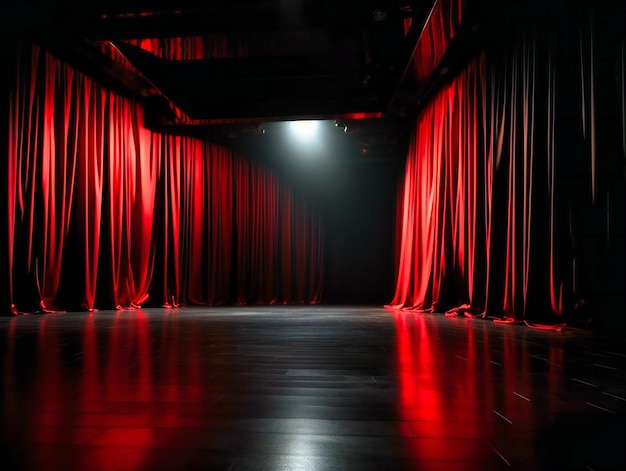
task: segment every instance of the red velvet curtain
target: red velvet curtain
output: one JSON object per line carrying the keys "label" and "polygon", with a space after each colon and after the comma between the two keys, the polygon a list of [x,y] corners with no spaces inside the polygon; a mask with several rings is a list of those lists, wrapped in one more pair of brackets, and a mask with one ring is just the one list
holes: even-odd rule
{"label": "red velvet curtain", "polygon": [[8,279],[11,303],[24,310],[49,310],[63,307],[93,309],[97,306],[136,307],[148,301],[157,305],[245,303],[312,303],[320,300],[322,273],[322,242],[319,221],[306,206],[295,200],[288,186],[278,181],[269,171],[232,153],[229,149],[194,139],[161,135],[143,128],[143,109],[135,103],[107,91],[38,47],[22,49],[9,99],[9,116],[7,208]]}
{"label": "red velvet curtain", "polygon": [[[316,32],[306,31],[299,31],[295,29],[290,31],[276,32],[265,31],[261,32],[250,31],[238,33],[234,35],[217,34],[213,35],[134,39],[124,41],[130,44],[136,46],[162,59],[169,60],[190,60],[223,59],[246,57],[277,57],[309,51],[316,45],[312,45],[311,34],[316,34],[315,38],[319,44],[320,50],[324,49],[328,38],[324,31],[320,30]],[[456,3],[460,0],[452,0]]]}
{"label": "red velvet curtain", "polygon": [[105,130],[105,104],[107,96],[106,92],[84,77],[81,77],[84,87],[79,116],[77,120],[80,138],[80,146],[78,153],[83,157],[78,159],[78,178],[75,183],[77,193],[75,197],[77,218],[80,223],[80,235],[78,239],[82,253],[80,259],[84,261],[84,293],[81,306],[91,311],[95,308],[98,267],[98,256],[100,249],[100,240],[104,170],[103,165]]}
{"label": "red velvet curtain", "polygon": [[222,304],[229,300],[234,256],[233,247],[233,177],[234,156],[227,149],[191,139],[169,136],[167,140],[168,159],[163,168],[163,176],[165,180],[163,204],[164,223],[163,272],[163,304],[175,306],[185,302],[197,304]]}
{"label": "red velvet curtain", "polygon": [[7,166],[8,218],[7,222],[9,263],[9,288],[12,305],[18,295],[27,309],[35,309],[38,303],[45,311],[54,306],[64,260],[63,246],[69,230],[70,214],[73,209],[81,222],[80,229],[83,235],[80,246],[74,248],[76,256],[85,255],[83,306],[93,308],[100,241],[101,208],[103,187],[104,111],[106,93],[83,76],[64,66],[38,48],[33,48],[31,55],[20,55],[16,77],[21,73],[28,75],[28,80],[17,80],[11,90]]}
{"label": "red velvet curtain", "polygon": [[592,7],[581,28],[570,24],[550,33],[524,33],[503,57],[487,54],[474,62],[428,104],[418,118],[407,159],[404,186],[400,255],[396,292],[390,307],[491,317],[530,322],[558,322],[579,314],[590,303],[596,308],[623,304],[623,163],[626,156],[624,65],[624,39],[597,25],[601,23]]}
{"label": "red velvet curtain", "polygon": [[[447,50],[451,40],[453,39],[463,19],[463,0],[437,0],[434,5],[429,19],[418,41],[413,58],[413,62],[416,76],[418,83],[423,83],[428,79],[439,63]],[[405,32],[410,23],[408,21],[405,25]]]}
{"label": "red velvet curtain", "polygon": [[[312,211],[303,211],[285,184],[277,182],[275,177],[266,170],[256,169],[243,160],[235,162],[235,213],[237,232],[236,242],[238,258],[237,269],[237,303],[286,304],[294,301],[298,303],[318,303],[320,299],[323,261],[321,223]],[[268,196],[263,201],[254,196],[260,193]],[[248,234],[254,234],[251,244]]]}
{"label": "red velvet curtain", "polygon": [[218,59],[247,56],[247,44],[236,38],[232,38],[222,35],[216,35],[214,36],[195,36],[160,38],[149,38],[137,40],[127,40],[126,42],[153,54],[163,59],[170,60],[191,60]]}
{"label": "red velvet curtain", "polygon": [[436,309],[444,294],[445,287],[442,283],[447,275],[458,277],[461,300],[472,301],[477,243],[475,239],[479,230],[477,212],[480,202],[478,192],[479,188],[477,160],[478,131],[477,126],[477,108],[481,105],[477,100],[477,76],[483,63],[474,63],[457,81],[442,92],[420,117],[415,134],[411,141],[405,174],[402,223],[402,232],[398,282],[393,306],[427,310]]}

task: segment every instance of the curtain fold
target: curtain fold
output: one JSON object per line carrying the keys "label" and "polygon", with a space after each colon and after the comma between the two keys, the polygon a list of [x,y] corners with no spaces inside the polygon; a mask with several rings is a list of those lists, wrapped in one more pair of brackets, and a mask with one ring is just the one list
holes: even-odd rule
{"label": "curtain fold", "polygon": [[80,147],[78,153],[82,156],[77,163],[78,168],[77,193],[75,197],[77,205],[77,219],[82,222],[80,231],[82,235],[77,239],[82,246],[82,255],[79,259],[84,260],[84,275],[85,279],[83,300],[81,306],[88,310],[95,310],[96,294],[99,263],[102,204],[104,177],[103,159],[104,153],[104,129],[106,92],[84,76],[80,78],[83,84],[84,98],[79,109],[78,121],[79,143]]}
{"label": "curtain fold", "polygon": [[320,300],[323,258],[320,222],[303,203],[295,199],[288,185],[280,181],[268,170],[221,146],[185,137],[166,136],[143,128],[143,109],[136,102],[117,96],[36,46],[22,46],[10,89],[8,115],[7,202],[8,288],[13,309],[48,311],[64,307],[95,310],[98,304],[108,307],[136,308],[146,303],[153,305],[252,303],[312,303]]}
{"label": "curtain fold", "polygon": [[[434,311],[535,323],[555,323],[591,313],[580,308],[591,303],[597,308],[606,300],[623,301],[623,267],[617,266],[623,258],[623,227],[610,222],[623,217],[624,113],[623,44],[605,31],[600,32],[591,13],[586,28],[569,27],[553,33],[524,32],[504,56],[482,55],[434,98],[418,117],[407,158],[403,191],[402,220],[397,285],[390,308]],[[603,35],[602,49],[594,41],[594,34]],[[603,69],[598,69],[598,56],[602,57]]]}
{"label": "curtain fold", "polygon": [[109,153],[108,157],[109,183],[108,194],[109,198],[110,256],[112,277],[113,301],[116,307],[136,307],[144,303],[148,298],[154,263],[153,220],[157,179],[157,172],[160,157],[158,137],[142,127],[142,114],[140,108],[129,101],[109,94]]}

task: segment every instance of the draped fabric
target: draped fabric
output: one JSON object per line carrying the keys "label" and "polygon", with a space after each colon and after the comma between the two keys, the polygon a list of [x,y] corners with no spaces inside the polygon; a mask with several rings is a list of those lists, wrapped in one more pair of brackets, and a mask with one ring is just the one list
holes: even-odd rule
{"label": "draped fabric", "polygon": [[599,308],[623,304],[623,176],[626,142],[623,39],[606,29],[598,28],[591,14],[586,17],[584,27],[568,26],[559,31],[543,34],[528,32],[520,36],[504,57],[483,54],[433,99],[418,117],[407,158],[403,194],[400,254],[396,292],[389,307],[481,316],[542,323],[559,322],[579,314],[584,305]]}
{"label": "draped fabric", "polygon": [[231,266],[234,259],[233,244],[233,155],[224,147],[207,145],[201,141],[172,136],[167,138],[169,153],[168,160],[163,166],[163,177],[167,183],[164,188],[163,283],[163,304],[175,306],[183,302],[198,304],[222,304],[230,299]]}
{"label": "draped fabric", "polygon": [[[31,56],[20,56],[18,65],[19,69],[31,73],[30,80],[16,81],[10,99],[8,166],[8,218],[7,222],[9,263],[9,288],[12,304],[14,295],[21,297],[28,309],[35,309],[37,301],[44,310],[54,306],[64,260],[63,247],[69,231],[70,213],[74,210],[80,217],[81,245],[73,247],[76,255],[99,254],[100,235],[104,137],[104,108],[105,92],[81,75],[62,65],[55,59],[35,48]],[[92,309],[95,300],[97,257],[87,256],[85,260],[83,304]]]}
{"label": "draped fabric", "polygon": [[37,47],[24,48],[18,57],[16,78],[10,88],[7,175],[8,280],[11,304],[22,310],[51,310],[59,308],[136,307],[148,302],[155,305],[246,303],[318,303],[322,284],[322,244],[320,222],[310,209],[294,198],[288,185],[266,170],[223,147],[195,139],[162,135],[144,128],[142,107],[105,89]]}
{"label": "draped fabric", "polygon": [[[292,301],[299,303],[319,303],[321,288],[321,276],[311,277],[305,275],[322,266],[323,258],[321,225],[319,219],[310,211],[300,211],[287,185],[278,183],[271,173],[264,171],[255,176],[248,165],[241,162],[235,166],[235,199],[235,214],[237,229],[237,251],[238,255],[237,272],[237,303],[286,304]],[[257,234],[254,245],[247,243],[245,234],[250,232]],[[260,192],[269,196],[264,203],[253,196]],[[276,257],[282,251],[289,253],[290,257]]]}
{"label": "draped fabric", "polygon": [[247,56],[247,47],[240,39],[232,38],[222,35],[210,36],[212,37],[198,36],[177,37],[163,38],[149,38],[137,40],[127,40],[126,43],[139,47],[144,50],[153,54],[162,59],[169,60],[199,60],[210,59],[224,59],[236,57],[243,57]]}
{"label": "draped fabric", "polygon": [[[437,0],[434,5],[428,22],[425,27],[418,41],[413,58],[413,63],[417,81],[421,83],[427,80],[440,62],[463,19],[463,1],[459,0]],[[405,30],[409,24],[405,23]]]}
{"label": "draped fabric", "polygon": [[300,31],[296,29],[286,31],[242,31],[234,35],[223,34],[186,36],[161,38],[130,39],[125,42],[149,52],[162,59],[169,60],[181,60],[190,61],[212,59],[226,59],[246,57],[278,57],[313,51],[323,52],[331,45],[327,33],[321,29],[317,31]]}

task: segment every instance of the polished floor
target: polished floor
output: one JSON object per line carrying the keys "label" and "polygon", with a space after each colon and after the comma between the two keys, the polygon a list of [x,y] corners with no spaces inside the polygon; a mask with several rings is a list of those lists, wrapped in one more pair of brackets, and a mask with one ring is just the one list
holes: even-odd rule
{"label": "polished floor", "polygon": [[0,416],[1,420],[0,469],[47,470],[358,470],[625,469],[626,348],[581,331],[548,332],[517,325],[496,325],[487,321],[355,307],[309,307],[233,308],[119,311],[36,315],[0,319]]}

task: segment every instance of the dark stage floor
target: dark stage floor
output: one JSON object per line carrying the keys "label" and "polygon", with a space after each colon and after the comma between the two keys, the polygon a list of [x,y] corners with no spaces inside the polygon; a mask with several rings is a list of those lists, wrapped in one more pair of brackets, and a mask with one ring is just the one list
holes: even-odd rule
{"label": "dark stage floor", "polygon": [[338,307],[252,307],[132,311],[35,315],[0,319],[1,469],[52,470],[328,470],[412,469],[435,470],[545,469],[623,469],[625,465],[626,349],[578,331],[548,332],[478,320],[409,313],[391,313],[378,308]]}

